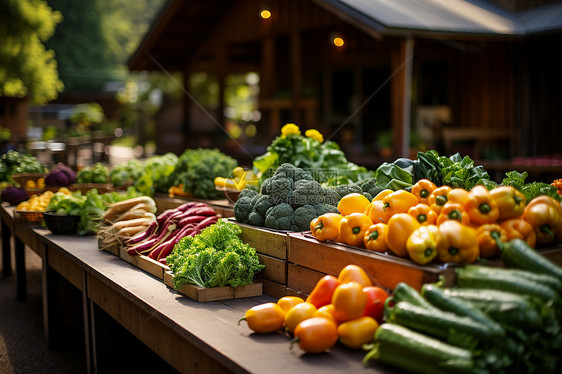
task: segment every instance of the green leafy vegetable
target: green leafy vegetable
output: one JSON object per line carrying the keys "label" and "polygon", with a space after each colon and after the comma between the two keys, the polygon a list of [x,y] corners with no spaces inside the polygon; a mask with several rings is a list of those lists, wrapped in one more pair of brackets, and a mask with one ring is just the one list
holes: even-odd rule
{"label": "green leafy vegetable", "polygon": [[536,182],[525,183],[528,173],[525,171],[521,173],[515,170],[506,173],[506,177],[502,181],[502,185],[512,186],[522,192],[525,196],[528,203],[534,198],[541,195],[546,195],[560,201],[560,197],[555,186],[542,182],[534,181]]}
{"label": "green leafy vegetable", "polygon": [[259,263],[255,249],[248,244],[242,242],[239,237],[241,230],[238,225],[219,220],[217,223],[202,230],[200,234],[193,237],[189,236],[182,238],[175,246],[172,252],[166,259],[167,263],[174,275],[173,282],[177,290],[187,283],[206,288],[213,287],[231,286],[235,287],[248,285],[252,283],[255,275],[265,267]]}

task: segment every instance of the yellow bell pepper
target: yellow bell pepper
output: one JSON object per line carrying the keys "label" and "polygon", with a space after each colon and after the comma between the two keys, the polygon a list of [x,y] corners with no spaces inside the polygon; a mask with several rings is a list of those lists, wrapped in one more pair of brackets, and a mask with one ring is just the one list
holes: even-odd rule
{"label": "yellow bell pepper", "polygon": [[491,196],[485,186],[477,185],[470,190],[468,199],[465,205],[465,208],[470,218],[470,222],[478,224],[494,223],[499,219],[499,210],[497,204]]}
{"label": "yellow bell pepper", "polygon": [[562,209],[557,209],[556,206],[548,202],[541,202],[541,201],[533,203],[534,199],[527,206],[524,211],[522,218],[532,226],[536,234],[538,244],[545,244],[552,243],[560,230],[562,225],[562,217],[560,213]]}
{"label": "yellow bell pepper", "polygon": [[498,240],[504,243],[508,241],[507,232],[498,224],[486,224],[476,227],[476,234],[478,239],[479,251],[479,256],[482,258],[491,258],[498,257],[501,253],[497,242]]}
{"label": "yellow bell pepper", "polygon": [[340,237],[344,243],[354,246],[363,246],[363,241],[364,235],[367,230],[373,223],[369,217],[363,213],[352,213],[348,215],[343,217],[340,223]]}
{"label": "yellow bell pepper", "polygon": [[526,197],[518,190],[511,186],[500,186],[489,191],[490,196],[497,204],[499,212],[499,220],[502,221],[507,219],[520,217],[523,213],[526,205]]}
{"label": "yellow bell pepper", "polygon": [[371,219],[373,223],[388,223],[389,216],[387,212],[386,212],[384,208],[384,204],[382,200],[373,200],[367,208],[365,212]]}
{"label": "yellow bell pepper", "polygon": [[365,233],[363,243],[365,248],[372,251],[379,252],[386,252],[388,248],[387,245],[386,240],[388,232],[388,228],[387,224],[383,223],[377,223],[370,226]]}
{"label": "yellow bell pepper", "polygon": [[340,324],[337,329],[338,337],[340,342],[349,347],[355,349],[361,349],[364,344],[367,344],[373,341],[375,332],[379,326],[376,320],[368,316],[363,316]]}
{"label": "yellow bell pepper", "polygon": [[450,187],[445,185],[437,188],[433,191],[428,199],[428,204],[432,210],[433,210],[438,214],[440,213],[443,207],[448,200],[447,195],[453,189]]}
{"label": "yellow bell pepper", "polygon": [[427,179],[421,179],[416,182],[412,188],[411,193],[415,195],[418,199],[419,203],[428,204],[428,200],[431,193],[438,187],[434,183]]}
{"label": "yellow bell pepper", "polygon": [[439,228],[435,225],[425,225],[427,226],[422,226],[415,230],[408,238],[406,243],[406,247],[409,257],[418,264],[423,265],[432,261],[438,254],[437,250],[440,237]]}
{"label": "yellow bell pepper", "polygon": [[438,226],[444,222],[448,220],[454,220],[458,221],[464,225],[469,225],[470,219],[468,215],[463,206],[458,203],[453,202],[449,201],[443,207],[441,212],[438,216],[436,222]]}
{"label": "yellow bell pepper", "polygon": [[536,234],[532,226],[526,221],[521,218],[513,218],[500,222],[500,226],[506,231],[507,239],[509,241],[516,238],[520,239],[526,242],[531,248],[535,248],[536,244]]}
{"label": "yellow bell pepper", "polygon": [[478,242],[475,229],[471,227],[463,225],[455,220],[448,220],[439,226],[439,232],[440,234],[438,246],[438,256],[441,261],[446,262],[469,264],[477,260],[479,256],[479,251]]}
{"label": "yellow bell pepper", "polygon": [[390,194],[383,198],[384,208],[387,213],[389,217],[399,213],[406,213],[410,208],[418,203],[418,198],[413,194],[405,190],[399,190]]}
{"label": "yellow bell pepper", "polygon": [[310,224],[311,233],[315,237],[320,241],[337,240],[339,234],[340,224],[343,217],[342,215],[335,213],[326,213],[312,220]]}
{"label": "yellow bell pepper", "polygon": [[438,214],[430,208],[428,204],[420,203],[409,209],[407,213],[413,217],[422,225],[430,225],[435,224]]}
{"label": "yellow bell pepper", "polygon": [[353,213],[365,213],[366,210],[370,203],[370,201],[364,195],[357,193],[350,193],[341,198],[337,206],[339,212],[344,216],[349,215]]}
{"label": "yellow bell pepper", "polygon": [[402,257],[407,257],[406,243],[411,233],[420,227],[420,225],[416,219],[406,213],[399,213],[392,216],[389,220],[388,226],[387,243],[388,248],[396,255]]}

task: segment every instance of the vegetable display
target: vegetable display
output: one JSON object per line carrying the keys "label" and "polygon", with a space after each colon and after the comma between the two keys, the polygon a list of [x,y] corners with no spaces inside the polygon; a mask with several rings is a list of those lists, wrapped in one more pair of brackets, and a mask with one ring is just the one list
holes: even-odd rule
{"label": "vegetable display", "polygon": [[76,176],[76,183],[82,184],[89,183],[93,183],[102,184],[109,183],[109,168],[101,163],[95,163],[94,165],[85,167],[79,171]]}
{"label": "vegetable display", "polygon": [[235,287],[248,285],[253,283],[254,276],[264,268],[260,263],[254,248],[240,240],[241,229],[238,225],[221,220],[204,229],[198,234],[194,236],[185,236],[175,245],[172,253],[165,259],[173,274],[173,285],[177,290],[187,283],[196,285],[200,287],[215,287],[230,286]]}
{"label": "vegetable display", "polygon": [[0,181],[6,181],[13,183],[12,175],[22,173],[45,173],[47,169],[35,156],[18,152],[13,150],[10,150],[0,157]]}
{"label": "vegetable display", "polygon": [[205,228],[217,222],[218,217],[215,211],[205,203],[187,202],[175,208],[166,210],[157,217],[155,221],[151,222],[147,229],[125,240],[127,251],[130,255],[143,254],[151,258],[164,264],[168,264],[166,259],[178,243],[185,237],[192,237],[198,234]]}
{"label": "vegetable display", "polygon": [[74,183],[76,183],[77,177],[76,173],[71,168],[66,165],[62,163],[57,163],[51,168],[44,181],[46,185],[61,186],[69,186]]}
{"label": "vegetable display", "polygon": [[17,205],[24,201],[28,200],[29,197],[24,189],[19,187],[12,186],[8,186],[1,191],[1,200],[9,203],[13,205]]}

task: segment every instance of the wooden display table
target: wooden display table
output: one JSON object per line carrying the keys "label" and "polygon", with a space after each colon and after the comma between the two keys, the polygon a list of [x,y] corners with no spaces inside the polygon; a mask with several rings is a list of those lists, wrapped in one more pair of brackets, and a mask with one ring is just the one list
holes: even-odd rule
{"label": "wooden display table", "polygon": [[[102,330],[104,326],[99,310],[105,312],[180,372],[293,373],[297,372],[326,373],[358,372],[365,370],[360,362],[365,352],[345,348],[339,345],[327,353],[319,355],[306,355],[296,346],[290,349],[290,338],[279,332],[262,335],[253,334],[244,322],[238,325],[238,321],[251,306],[277,300],[266,296],[199,303],[184,296],[169,288],[160,280],[107,252],[98,250],[95,236],[68,236],[54,235],[42,227],[13,222],[13,208],[3,205],[1,217],[8,227],[13,227],[14,239],[21,240],[43,259],[43,287],[45,335],[48,343],[55,341],[58,333],[52,316],[57,315],[51,302],[56,277],[63,277],[82,292],[82,313],[84,317],[87,372],[103,372],[109,363],[98,358],[99,347],[111,343],[100,341],[100,336],[111,334]],[[26,286],[19,281],[20,275],[25,279],[25,263],[22,259],[24,252],[16,251],[18,293],[26,294]],[[392,370],[375,365],[368,372],[392,372]]]}

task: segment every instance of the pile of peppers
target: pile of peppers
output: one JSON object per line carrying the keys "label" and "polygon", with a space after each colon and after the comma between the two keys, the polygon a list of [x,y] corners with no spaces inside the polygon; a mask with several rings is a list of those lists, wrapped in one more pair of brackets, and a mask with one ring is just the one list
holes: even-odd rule
{"label": "pile of peppers", "polygon": [[419,179],[410,191],[384,189],[369,202],[362,194],[350,194],[341,199],[338,205],[340,214],[330,213],[318,217],[310,222],[311,234],[320,241],[331,241],[364,248],[376,252],[388,252],[400,257],[409,258],[418,264],[427,264],[436,259],[444,263],[472,263],[480,258],[492,258],[500,256],[499,245],[515,238],[522,239],[533,248],[562,242],[562,207],[561,202],[544,194],[527,202],[523,194],[512,186],[499,186],[489,190],[481,184],[469,190],[436,185],[428,179]]}
{"label": "pile of peppers", "polygon": [[286,296],[281,298],[275,303],[271,302],[257,305],[247,310],[244,317],[239,320],[239,324],[244,320],[252,332],[261,334],[276,332],[284,329],[292,338],[291,349],[296,343],[301,350],[307,353],[321,353],[327,351],[339,342],[352,349],[362,349],[363,345],[372,342],[376,330],[383,321],[384,304],[388,296],[387,291],[373,284],[366,272],[359,266],[351,264],[342,269],[337,277],[331,275],[327,275],[320,279],[306,299],[294,296]]}

